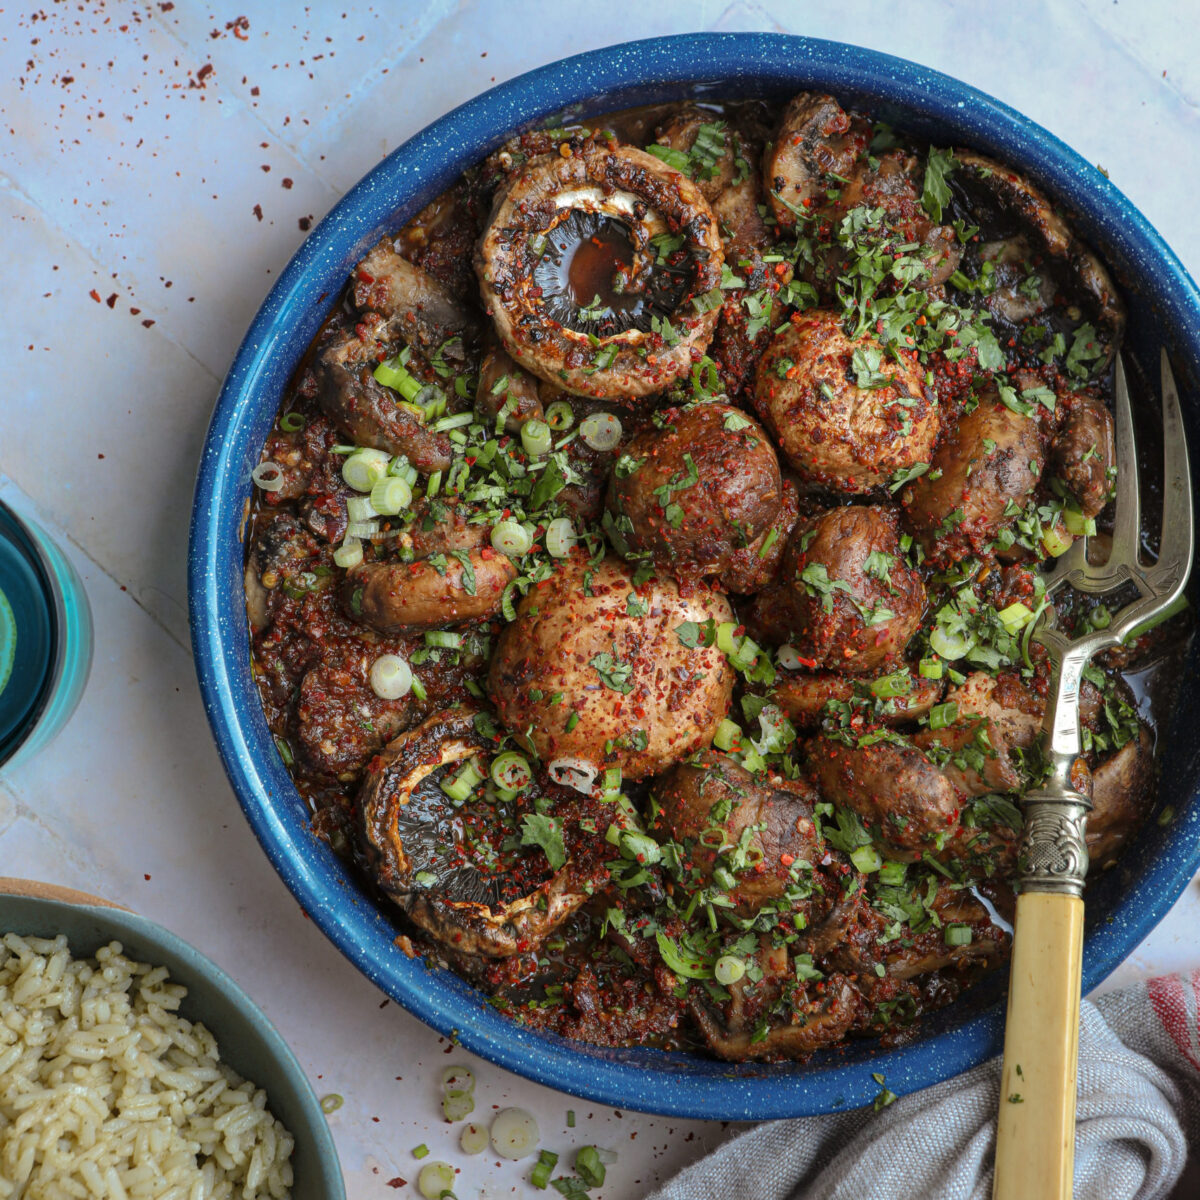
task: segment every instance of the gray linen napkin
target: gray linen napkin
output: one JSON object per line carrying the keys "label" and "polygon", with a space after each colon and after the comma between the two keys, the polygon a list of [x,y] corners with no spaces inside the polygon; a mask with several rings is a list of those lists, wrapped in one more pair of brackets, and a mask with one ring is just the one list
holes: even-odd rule
{"label": "gray linen napkin", "polygon": [[[998,1058],[942,1084],[905,1096],[886,1108],[767,1123],[731,1138],[715,1151],[676,1176],[647,1200],[906,1200],[986,1200],[990,1197],[1000,1066]],[[1083,1002],[1081,1022],[1075,1184],[1075,1200],[1164,1200],[1186,1168],[1189,1141],[1200,1149],[1200,1031],[1197,1024],[1200,972],[1164,977]]]}

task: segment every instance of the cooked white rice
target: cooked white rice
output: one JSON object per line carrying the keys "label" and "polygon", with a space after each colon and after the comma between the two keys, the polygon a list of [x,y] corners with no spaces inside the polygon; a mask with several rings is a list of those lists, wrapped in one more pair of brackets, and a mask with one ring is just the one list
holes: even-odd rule
{"label": "cooked white rice", "polygon": [[0,941],[0,1196],[6,1200],[254,1200],[289,1196],[293,1139],[267,1108],[266,1094],[219,1062],[218,1045],[207,1029],[176,1015],[187,988],[169,982],[167,969],[129,960],[117,941],[98,951],[94,959],[72,959],[64,935],[52,940],[6,934]]}

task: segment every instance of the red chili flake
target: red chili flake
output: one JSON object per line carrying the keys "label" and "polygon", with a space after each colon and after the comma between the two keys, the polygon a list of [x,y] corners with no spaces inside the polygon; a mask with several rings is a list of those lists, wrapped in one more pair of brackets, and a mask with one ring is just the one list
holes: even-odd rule
{"label": "red chili flake", "polygon": [[145,881],[150,881],[152,876],[148,873],[144,874],[144,876]]}
{"label": "red chili flake", "polygon": [[311,228],[312,222],[312,216],[307,217],[303,217],[299,219],[298,224],[300,230],[306,232]]}
{"label": "red chili flake", "polygon": [[288,177],[284,177],[281,181],[281,186],[286,189],[291,189],[293,186],[293,180]]}
{"label": "red chili flake", "polygon": [[255,204],[253,208],[253,212],[259,222],[263,221],[263,212],[260,204]]}
{"label": "red chili flake", "polygon": [[196,74],[197,81],[203,81],[212,73],[214,69],[211,63],[207,63],[201,67],[200,67]]}
{"label": "red chili flake", "polygon": [[795,859],[793,855],[786,853],[780,855],[780,861],[783,866],[789,867],[794,863]]}
{"label": "red chili flake", "polygon": [[90,296],[95,302],[99,303],[101,302],[101,298],[98,292],[94,288],[88,292]]}
{"label": "red chili flake", "polygon": [[107,298],[105,302],[110,309],[114,308],[118,297],[117,293],[113,293]]}
{"label": "red chili flake", "polygon": [[390,1180],[388,1180],[386,1186],[394,1189],[398,1189],[407,1186],[407,1180],[398,1176]]}

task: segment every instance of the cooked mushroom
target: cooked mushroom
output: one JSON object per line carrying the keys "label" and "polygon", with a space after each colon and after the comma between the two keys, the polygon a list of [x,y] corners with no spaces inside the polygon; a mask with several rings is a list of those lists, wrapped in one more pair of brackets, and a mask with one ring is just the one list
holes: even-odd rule
{"label": "cooked mushroom", "polygon": [[869,674],[898,659],[919,627],[925,606],[925,589],[920,576],[905,564],[900,552],[895,514],[890,508],[851,506],[828,510],[798,524],[791,534],[780,571],[772,587],[756,595],[748,611],[748,624],[768,640],[791,645],[815,669],[835,670],[852,675]]}
{"label": "cooked mushroom", "polygon": [[[707,1002],[693,989],[689,996],[689,1006],[710,1050],[720,1058],[730,1061],[762,1059],[805,1059],[821,1047],[840,1041],[853,1024],[859,1012],[860,1002],[853,988],[843,976],[835,975],[815,987],[797,988],[791,995],[786,1019],[775,1015],[764,1021],[765,1035],[757,1022],[731,1018],[733,1013],[727,1012],[723,1021],[716,1016]],[[732,1011],[734,1004],[725,1007]]]}
{"label": "cooked mushroom", "polygon": [[[588,801],[578,795],[538,780],[512,801],[489,800],[479,787],[485,773],[476,766],[466,799],[457,801],[442,784],[456,783],[469,762],[489,756],[496,743],[476,730],[474,710],[463,708],[439,712],[395,740],[370,763],[357,801],[367,868],[380,887],[425,931],[460,953],[504,957],[534,949],[585,901],[606,873],[602,863],[607,854],[581,826]],[[562,862],[551,862],[556,847],[532,840],[510,847],[506,831],[522,827],[523,814],[545,816],[559,839]],[[534,796],[541,796],[546,813],[538,813]]]}
{"label": "cooked mushroom", "polygon": [[[709,750],[677,765],[653,784],[652,820],[647,829],[660,840],[670,840],[681,844],[687,863],[704,880],[711,880],[718,869],[733,884],[725,889],[731,900],[745,910],[756,911],[764,901],[782,897],[789,882],[813,868],[823,853],[812,815],[815,793],[799,794],[794,787],[782,788],[759,782],[730,756]],[[797,909],[811,920],[813,899],[810,895]]]}
{"label": "cooked mushroom", "polygon": [[874,840],[899,852],[920,853],[938,843],[939,838],[953,834],[959,822],[961,804],[950,782],[924,752],[906,739],[890,733],[886,737],[851,746],[821,734],[811,743],[808,762],[813,777],[825,798],[855,811]]}
{"label": "cooked mushroom", "polygon": [[319,775],[344,781],[354,779],[370,757],[410,723],[411,694],[397,700],[381,699],[370,686],[369,673],[373,657],[362,651],[319,662],[308,670],[301,681],[293,715],[293,741],[305,764]]}
{"label": "cooked mushroom", "polygon": [[377,314],[367,314],[352,330],[335,320],[322,336],[318,357],[319,383],[318,400],[329,419],[357,445],[380,449],[395,455],[404,454],[420,472],[448,469],[451,462],[451,443],[446,434],[433,432],[411,406],[400,403],[399,395],[375,380],[373,370],[390,340],[384,319]]}
{"label": "cooked mushroom", "polygon": [[486,353],[481,367],[475,402],[476,412],[489,419],[495,419],[503,408],[506,413],[504,427],[508,433],[517,433],[527,420],[543,418],[543,409],[539,397],[539,381],[516,364],[501,345],[493,345]]}
{"label": "cooked mushroom", "polygon": [[1045,455],[1039,424],[1032,418],[1003,405],[993,385],[978,400],[978,405],[949,430],[929,462],[929,470],[900,493],[907,521],[920,538],[928,557],[937,562],[953,561],[968,554],[983,553],[1009,516],[1011,503],[1021,507],[1040,481]]}
{"label": "cooked mushroom", "polygon": [[1018,752],[1033,746],[1042,727],[1044,701],[1022,683],[1018,675],[1011,672],[996,676],[977,671],[969,674],[964,683],[948,691],[945,702],[955,704],[956,718],[943,728],[921,730],[910,739],[942,766],[943,773],[960,793],[969,796],[1020,791],[1025,781]]}
{"label": "cooked mushroom", "polygon": [[1083,393],[1068,399],[1070,404],[1060,430],[1052,439],[1050,449],[1050,464],[1055,475],[1064,482],[1076,499],[1084,517],[1094,517],[1102,511],[1112,494],[1116,462],[1113,417],[1100,398]]}
{"label": "cooked mushroom", "polygon": [[692,104],[682,104],[656,131],[656,143],[687,157],[689,161],[681,169],[694,180],[706,200],[711,204],[732,183],[737,172],[738,147],[735,134],[722,119]]}
{"label": "cooked mushroom", "polygon": [[656,774],[709,743],[727,709],[733,687],[733,670],[716,644],[709,646],[686,632],[708,621],[732,622],[732,612],[722,594],[703,591],[684,597],[675,583],[660,578],[636,585],[630,568],[612,556],[594,565],[577,549],[548,580],[531,590],[498,640],[489,670],[488,689],[503,722],[519,738],[528,739],[542,760],[569,773],[573,768],[592,778],[602,765],[619,765],[629,780]]}
{"label": "cooked mushroom", "polygon": [[1139,727],[1138,735],[1092,770],[1092,809],[1088,815],[1086,838],[1092,869],[1101,869],[1111,864],[1124,842],[1137,830],[1148,814],[1154,798],[1152,786],[1154,775],[1153,740],[1145,725]]}
{"label": "cooked mushroom", "polygon": [[924,373],[915,359],[901,352],[896,360],[885,357],[879,344],[869,334],[853,341],[843,332],[840,315],[830,310],[816,309],[797,314],[775,335],[759,365],[755,387],[755,408],[775,436],[788,463],[806,480],[840,492],[863,493],[886,484],[893,476],[930,461],[940,428],[938,408],[925,386]]}
{"label": "cooked mushroom", "polygon": [[252,540],[244,573],[247,611],[251,627],[256,632],[265,629],[269,623],[277,588],[291,576],[308,569],[308,563],[317,552],[317,544],[292,515],[280,512],[267,524],[257,529]]}
{"label": "cooked mushroom", "polygon": [[898,684],[893,673],[886,676],[887,686],[878,697],[872,690],[873,679],[853,678],[833,672],[782,674],[770,692],[771,698],[799,728],[812,728],[817,725],[830,702],[846,703],[858,698],[871,701],[877,718],[882,724],[893,725],[915,722],[941,701],[944,688],[943,681],[927,679],[906,670],[908,684]]}
{"label": "cooked mushroom", "polygon": [[1007,214],[1018,223],[1018,233],[1037,240],[1042,253],[1063,265],[1089,307],[1099,335],[1099,352],[1092,367],[1092,374],[1100,373],[1111,360],[1123,335],[1125,324],[1124,306],[1106,269],[1092,251],[1078,239],[1041,191],[1014,171],[980,154],[962,149],[955,151],[956,179],[990,198],[1001,214]]}
{"label": "cooked mushroom", "polygon": [[456,302],[436,279],[397,253],[390,239],[384,237],[357,266],[354,275],[353,300],[360,311],[377,313],[387,319],[389,336],[398,337],[430,354],[439,349],[447,359],[464,361],[466,344],[478,337],[478,320],[474,313]]}
{"label": "cooked mushroom", "polygon": [[799,504],[796,486],[786,477],[782,482],[782,499],[778,513],[768,528],[746,547],[732,549],[727,553],[719,582],[729,594],[750,595],[768,587],[777,576],[787,547],[789,538],[798,518]]}
{"label": "cooked mushroom", "polygon": [[[653,156],[636,148],[587,140],[568,152],[536,158],[517,170],[497,196],[496,206],[475,259],[484,303],[509,354],[527,370],[574,394],[627,399],[662,391],[691,370],[695,355],[707,348],[716,322],[715,304],[691,302],[719,287],[723,254],[715,218],[697,185]],[[662,234],[681,239],[679,248],[661,256],[650,240]]]}
{"label": "cooked mushroom", "polygon": [[459,551],[409,562],[385,561],[364,562],[348,571],[343,584],[343,603],[351,616],[372,628],[387,633],[430,629],[459,625],[485,618],[499,612],[504,589],[518,574],[510,558],[486,546],[478,550]]}
{"label": "cooked mushroom", "polygon": [[608,486],[606,523],[617,550],[630,560],[647,558],[660,570],[687,585],[705,577],[721,576],[732,554],[763,536],[780,511],[782,486],[777,458],[766,434],[757,423],[732,406],[714,403],[683,410],[670,409],[660,415],[661,429],[651,429],[630,441],[616,464]]}

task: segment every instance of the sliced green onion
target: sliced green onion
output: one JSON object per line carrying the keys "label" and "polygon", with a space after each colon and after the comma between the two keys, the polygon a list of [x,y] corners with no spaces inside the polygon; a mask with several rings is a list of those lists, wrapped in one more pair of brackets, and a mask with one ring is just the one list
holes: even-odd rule
{"label": "sliced green onion", "polygon": [[475,1110],[475,1100],[473,1092],[468,1091],[449,1094],[443,1097],[442,1106],[444,1116],[447,1121],[452,1122],[463,1120]]}
{"label": "sliced green onion", "polygon": [[474,420],[473,413],[465,412],[443,417],[435,422],[430,428],[435,432],[443,432],[469,425]]}
{"label": "sliced green onion", "polygon": [[375,537],[379,532],[379,524],[377,520],[356,521],[349,522],[346,529],[346,538],[364,538],[369,539]]}
{"label": "sliced green onion", "polygon": [[574,1166],[576,1172],[588,1187],[599,1187],[604,1184],[606,1173],[606,1168],[600,1160],[596,1146],[584,1146],[579,1149],[575,1157]]}
{"label": "sliced green onion", "polygon": [[478,1154],[487,1148],[490,1140],[488,1131],[485,1126],[474,1122],[469,1122],[464,1126],[460,1136],[460,1146],[463,1152],[468,1155]]}
{"label": "sliced green onion", "polygon": [[496,786],[511,792],[518,792],[524,790],[532,780],[532,772],[528,759],[515,751],[508,751],[498,756],[491,764],[490,775]]}
{"label": "sliced green onion", "polygon": [[419,677],[414,674],[412,682],[412,692],[415,698],[419,701],[424,701],[427,697],[427,692],[425,687]]}
{"label": "sliced green onion", "polygon": [[418,478],[415,467],[408,460],[407,455],[398,454],[391,461],[388,471],[388,475],[395,475],[395,479],[402,479],[410,487],[415,487]]}
{"label": "sliced green onion", "polygon": [[534,418],[527,421],[522,425],[520,434],[522,445],[526,453],[533,457],[539,457],[549,453],[553,445],[553,435],[550,427],[545,421]]}
{"label": "sliced green onion", "polygon": [[583,420],[580,426],[580,433],[585,443],[592,449],[599,452],[605,452],[614,449],[621,440],[623,431],[620,420],[612,413],[602,412],[590,415]]}
{"label": "sliced green onion", "polygon": [[1015,635],[1033,619],[1033,611],[1022,602],[1017,601],[998,611],[997,615],[1009,633]]}
{"label": "sliced green onion", "polygon": [[377,365],[373,373],[376,381],[401,393],[407,401],[412,402],[424,386],[408,371],[398,356]]}
{"label": "sliced green onion", "polygon": [[545,420],[551,430],[558,432],[568,430],[574,423],[575,418],[573,408],[569,403],[559,400],[549,405],[545,412]]}
{"label": "sliced green onion", "polygon": [[731,720],[723,719],[718,727],[713,739],[713,743],[718,749],[728,752],[741,742],[743,736],[743,732],[740,726]]}
{"label": "sliced green onion", "polygon": [[429,476],[426,487],[426,497],[431,498],[436,496],[440,489],[443,477],[443,473],[441,469],[433,471]]}
{"label": "sliced green onion", "polygon": [[885,885],[900,886],[905,883],[907,867],[906,863],[888,860],[883,863],[879,871],[879,882]]}
{"label": "sliced green onion", "polygon": [[395,515],[410,506],[412,501],[412,491],[410,485],[401,477],[390,475],[374,484],[370,494],[370,501],[376,512],[382,515]]}
{"label": "sliced green onion", "polygon": [[363,522],[371,520],[380,514],[375,508],[369,496],[357,495],[348,498],[346,502],[348,518],[350,522]]}
{"label": "sliced green onion", "polygon": [[856,868],[863,873],[870,873],[880,870],[883,861],[877,849],[872,844],[858,847],[852,851],[849,856]]}
{"label": "sliced green onion", "polygon": [[335,1112],[342,1107],[344,1103],[344,1099],[342,1095],[336,1093],[332,1093],[321,1098],[320,1107],[324,1113],[329,1114]]}
{"label": "sliced green onion", "polygon": [[873,695],[881,699],[889,699],[907,695],[912,689],[912,678],[906,670],[901,669],[885,676],[880,677],[871,682],[870,689]]}
{"label": "sliced green onion", "polygon": [[290,412],[280,417],[279,422],[280,429],[286,432],[297,432],[305,428],[307,423],[305,417],[298,413],[294,412]]}
{"label": "sliced green onion", "polygon": [[347,457],[342,467],[342,476],[347,485],[360,493],[369,493],[376,482],[385,476],[390,465],[391,457],[383,451],[370,448],[362,448]]}
{"label": "sliced green onion", "polygon": [[336,566],[346,569],[350,569],[360,564],[363,559],[363,550],[361,542],[356,538],[352,537],[346,539],[333,553],[332,557]]}
{"label": "sliced green onion", "polygon": [[1068,532],[1077,537],[1082,536],[1094,536],[1097,531],[1095,518],[1085,518],[1080,510],[1066,507],[1063,512],[1063,522]]}
{"label": "sliced green onion", "polygon": [[967,924],[956,923],[946,925],[944,931],[944,941],[947,946],[964,946],[970,944],[973,936],[971,926]]}
{"label": "sliced green onion", "polygon": [[929,713],[929,729],[934,730],[944,729],[949,726],[958,718],[958,706],[956,701],[949,701],[944,703],[932,706]]}
{"label": "sliced green onion", "polygon": [[532,534],[519,522],[514,520],[502,520],[494,526],[491,535],[491,544],[497,550],[507,555],[514,557],[528,553],[533,544]]}
{"label": "sliced green onion", "polygon": [[433,630],[425,633],[424,638],[425,645],[433,648],[444,649],[457,649],[462,647],[463,635],[457,632],[441,630]]}
{"label": "sliced green onion", "polygon": [[569,518],[561,517],[552,520],[546,528],[545,537],[546,550],[553,558],[566,558],[576,543],[576,537],[573,524]]}
{"label": "sliced green onion", "polygon": [[549,1183],[551,1175],[559,1157],[556,1153],[548,1150],[542,1150],[539,1154],[539,1158],[531,1173],[530,1180],[531,1186],[543,1191]]}
{"label": "sliced green onion", "polygon": [[930,634],[930,646],[941,658],[951,661],[955,661],[963,657],[975,644],[975,637],[963,634],[953,634],[948,632],[940,626],[936,626]]}
{"label": "sliced green onion", "polygon": [[919,673],[922,678],[933,680],[941,679],[943,675],[943,664],[937,657],[927,657],[921,659],[918,667]]}
{"label": "sliced green onion", "polygon": [[424,1200],[444,1200],[447,1194],[453,1195],[452,1190],[455,1178],[455,1169],[448,1163],[440,1161],[430,1163],[423,1167],[418,1178],[418,1189]]}
{"label": "sliced green onion", "polygon": [[723,955],[717,959],[714,970],[714,976],[717,982],[723,985],[730,985],[741,979],[745,973],[745,965],[742,959],[734,955]]}
{"label": "sliced green onion", "polygon": [[464,1065],[454,1065],[444,1068],[441,1077],[441,1085],[444,1091],[450,1094],[472,1091],[475,1086],[475,1077],[470,1068]]}
{"label": "sliced green onion", "polygon": [[386,654],[377,658],[372,665],[370,672],[370,683],[373,691],[380,698],[386,700],[397,700],[408,694],[413,685],[413,676],[410,666],[401,656],[394,654]]}
{"label": "sliced green onion", "polygon": [[294,756],[290,746],[287,740],[276,734],[273,739],[281,759],[286,767],[291,767],[294,763]]}
{"label": "sliced green onion", "polygon": [[539,1137],[538,1125],[532,1114],[521,1108],[512,1107],[501,1110],[494,1118],[491,1129],[491,1139],[493,1150],[502,1157],[515,1160],[526,1156],[536,1148]]}
{"label": "sliced green onion", "polygon": [[575,1112],[574,1110],[568,1109],[566,1115],[566,1123],[568,1128],[574,1128],[576,1123]]}
{"label": "sliced green onion", "polygon": [[260,489],[265,492],[274,493],[281,491],[285,483],[283,469],[272,460],[258,464],[251,473],[252,482]]}
{"label": "sliced green onion", "polygon": [[484,775],[475,759],[471,759],[462,767],[452,779],[443,779],[440,784],[442,791],[452,800],[462,804],[468,799],[474,790],[484,780]]}
{"label": "sliced green onion", "polygon": [[411,1151],[414,1158],[419,1160],[428,1156],[429,1150],[427,1146],[423,1143],[417,1146]]}
{"label": "sliced green onion", "polygon": [[1044,532],[1041,538],[1041,545],[1048,556],[1057,558],[1069,550],[1074,540],[1070,534],[1056,524]]}

